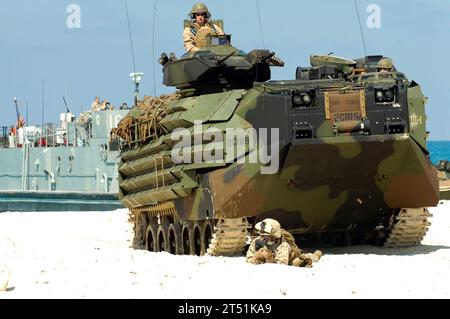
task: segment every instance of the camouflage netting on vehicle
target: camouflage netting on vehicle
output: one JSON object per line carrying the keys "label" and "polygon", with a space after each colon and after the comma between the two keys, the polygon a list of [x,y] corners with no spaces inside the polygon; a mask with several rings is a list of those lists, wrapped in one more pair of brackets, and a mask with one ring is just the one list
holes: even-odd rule
{"label": "camouflage netting on vehicle", "polygon": [[137,107],[133,108],[128,115],[119,122],[118,127],[112,130],[112,135],[120,137],[125,143],[127,145],[138,143],[144,143],[158,137],[163,133],[163,129],[160,124],[161,120],[166,116],[166,107],[172,102],[180,98],[180,94],[173,94],[169,95],[164,95],[156,97],[145,96],[143,100],[138,102]]}

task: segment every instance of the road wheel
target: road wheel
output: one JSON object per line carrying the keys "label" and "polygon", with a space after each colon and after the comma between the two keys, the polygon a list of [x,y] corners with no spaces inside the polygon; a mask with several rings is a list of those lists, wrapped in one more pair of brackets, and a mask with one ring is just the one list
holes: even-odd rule
{"label": "road wheel", "polygon": [[183,222],[182,233],[182,242],[183,254],[188,255],[195,255],[194,244],[194,228],[192,223],[190,222],[185,222],[187,221]]}
{"label": "road wheel", "polygon": [[180,227],[178,223],[174,223],[176,224],[170,224],[168,230],[168,252],[172,254],[178,255],[183,254],[182,237],[181,231]]}
{"label": "road wheel", "polygon": [[211,243],[212,238],[214,230],[214,222],[209,220],[208,220],[203,223],[202,232],[202,243],[203,249],[202,247],[203,253],[204,254],[205,254]]}
{"label": "road wheel", "polygon": [[167,252],[169,251],[168,242],[168,226],[166,225],[159,225],[157,235],[157,248],[159,252]]}
{"label": "road wheel", "polygon": [[158,252],[157,237],[157,225],[153,225],[152,224],[148,225],[146,233],[146,249],[149,251],[154,252]]}
{"label": "road wheel", "polygon": [[194,230],[193,234],[194,244],[194,251],[195,255],[200,256],[205,254],[206,250],[205,249],[204,242],[202,239],[202,235],[203,223],[202,221],[198,221],[194,223]]}

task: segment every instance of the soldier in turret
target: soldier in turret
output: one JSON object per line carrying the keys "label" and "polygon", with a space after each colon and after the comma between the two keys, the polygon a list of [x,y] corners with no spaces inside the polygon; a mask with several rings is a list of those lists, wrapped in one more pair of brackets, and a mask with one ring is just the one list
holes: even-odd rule
{"label": "soldier in turret", "polygon": [[250,246],[246,256],[247,263],[258,264],[273,263],[296,266],[299,267],[312,267],[313,262],[318,262],[323,253],[318,250],[312,254],[313,253],[305,253],[295,244],[295,240],[291,234],[283,229],[278,221],[268,218],[257,224],[255,227],[259,235],[254,239]]}
{"label": "soldier in turret", "polygon": [[189,53],[193,53],[197,52],[200,48],[206,46],[207,42],[207,37],[213,35],[224,35],[223,30],[217,25],[209,22],[211,15],[207,7],[204,3],[199,2],[194,5],[189,15],[192,20],[184,30],[183,34],[185,50]]}
{"label": "soldier in turret", "polygon": [[388,72],[393,72],[395,68],[394,67],[392,60],[388,58],[384,58],[380,60],[377,65],[377,72],[385,73]]}

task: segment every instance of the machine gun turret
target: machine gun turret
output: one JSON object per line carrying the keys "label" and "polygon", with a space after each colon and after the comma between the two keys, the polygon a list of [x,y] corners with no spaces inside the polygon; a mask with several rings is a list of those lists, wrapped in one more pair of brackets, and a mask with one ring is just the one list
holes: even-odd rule
{"label": "machine gun turret", "polygon": [[242,51],[237,49],[230,44],[230,37],[228,36],[212,36],[208,45],[194,54],[187,54],[179,59],[168,59],[166,53],[161,56],[160,62],[163,66],[163,70],[164,76],[163,83],[168,86],[174,86],[180,89],[189,89],[215,91],[223,91],[224,89],[247,88],[251,87],[254,82],[263,82],[269,80],[271,75],[270,70],[270,66],[283,66],[284,62],[280,59],[274,53],[267,50],[254,50],[247,54]]}

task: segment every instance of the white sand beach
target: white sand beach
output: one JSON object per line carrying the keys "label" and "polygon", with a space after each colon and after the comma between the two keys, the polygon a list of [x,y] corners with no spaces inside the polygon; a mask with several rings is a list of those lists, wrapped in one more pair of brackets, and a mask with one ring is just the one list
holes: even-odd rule
{"label": "white sand beach", "polygon": [[0,291],[0,299],[9,298],[450,298],[450,201],[430,209],[434,216],[431,220],[432,225],[421,246],[404,249],[391,249],[368,246],[359,246],[323,249],[325,256],[311,269],[274,265],[263,265],[257,266],[246,264],[243,257],[230,258],[218,257],[176,256],[165,253],[153,253],[130,249],[132,230],[127,221],[128,216],[126,209],[113,212],[0,213]]}

